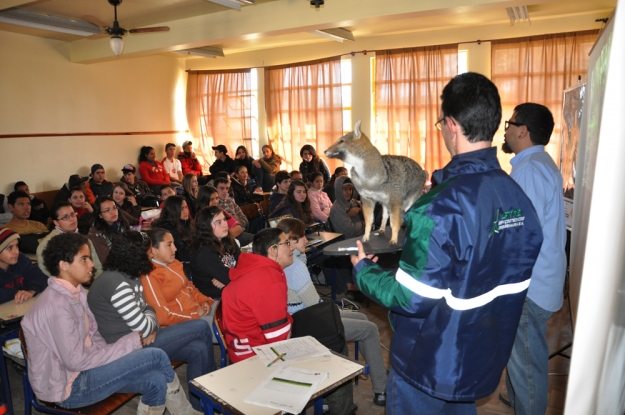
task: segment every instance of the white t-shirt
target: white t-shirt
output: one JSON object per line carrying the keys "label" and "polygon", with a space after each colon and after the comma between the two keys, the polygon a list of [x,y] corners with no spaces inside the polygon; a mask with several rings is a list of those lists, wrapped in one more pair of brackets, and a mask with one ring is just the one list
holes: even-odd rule
{"label": "white t-shirt", "polygon": [[179,171],[181,174],[182,170],[181,163],[178,159],[175,158],[171,161],[166,158],[164,159],[163,159],[162,163],[167,173],[169,174],[170,178],[179,179]]}

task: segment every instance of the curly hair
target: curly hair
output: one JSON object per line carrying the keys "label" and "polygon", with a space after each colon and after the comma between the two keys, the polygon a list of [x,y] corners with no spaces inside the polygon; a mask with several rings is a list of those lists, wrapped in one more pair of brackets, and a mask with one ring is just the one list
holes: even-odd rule
{"label": "curly hair", "polygon": [[213,231],[212,224],[214,217],[223,212],[221,208],[213,206],[215,207],[205,207],[200,209],[196,217],[195,229],[193,234],[192,245],[192,250],[197,250],[204,246],[212,247],[220,256],[224,256],[227,253],[234,254],[235,250],[235,243],[233,238],[228,235],[220,240],[220,239],[216,237]]}
{"label": "curly hair", "polygon": [[122,233],[114,236],[109,254],[103,265],[104,270],[111,271],[117,271],[126,274],[131,278],[137,279],[144,275],[148,274],[152,271],[154,267],[148,255],[148,251],[152,246],[150,239],[144,232],[129,231],[131,232]]}
{"label": "curly hair", "polygon": [[59,276],[60,272],[59,263],[63,261],[71,264],[82,247],[85,245],[89,246],[87,238],[81,234],[75,233],[62,233],[51,238],[43,252],[43,261],[45,266],[52,276]]}
{"label": "curly hair", "polygon": [[153,147],[149,146],[143,146],[140,150],[140,154],[138,159],[139,163],[143,162],[144,161],[149,162],[147,156],[153,149]]}
{"label": "curly hair", "polygon": [[165,202],[159,218],[153,222],[152,226],[161,227],[167,227],[168,224],[176,229],[179,235],[183,241],[188,242],[191,240],[191,230],[193,227],[193,222],[190,216],[189,219],[186,223],[180,219],[182,208],[182,203],[186,200],[181,196],[176,195],[174,196],[170,196]]}
{"label": "curly hair", "polygon": [[303,145],[300,150],[300,155],[303,160],[303,155],[304,151],[308,151],[311,155],[312,157],[312,161],[314,168],[315,172],[319,170],[321,161],[319,156],[317,155],[316,151],[312,145],[309,144]]}
{"label": "curly hair", "polygon": [[294,196],[294,192],[297,187],[302,187],[305,189],[307,189],[306,185],[301,181],[293,180],[290,185],[286,195],[274,210],[277,211],[287,206],[291,206],[295,212],[297,218],[306,224],[311,223],[314,221],[309,199],[307,194],[306,200],[302,203],[295,200]]}
{"label": "curly hair", "polygon": [[93,206],[94,226],[96,229],[101,231],[105,234],[107,238],[111,238],[112,235],[129,231],[130,227],[124,216],[119,211],[117,222],[113,225],[109,225],[101,216],[101,206],[103,202],[108,201],[113,202],[117,207],[117,205],[111,196],[99,196],[96,200]]}

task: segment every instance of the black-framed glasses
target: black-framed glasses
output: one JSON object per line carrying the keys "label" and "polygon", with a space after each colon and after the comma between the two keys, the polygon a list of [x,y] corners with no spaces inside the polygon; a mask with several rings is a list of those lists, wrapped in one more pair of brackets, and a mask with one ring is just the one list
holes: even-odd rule
{"label": "black-framed glasses", "polygon": [[288,240],[284,242],[271,245],[272,247],[276,246],[274,247],[279,247],[281,245],[287,245],[285,246],[290,247],[291,243],[291,242],[292,241]]}
{"label": "black-framed glasses", "polygon": [[505,121],[505,130],[508,130],[509,126],[512,125],[519,127],[521,126],[525,126],[525,124],[515,122],[511,121]]}
{"label": "black-framed glasses", "polygon": [[67,214],[57,219],[60,221],[67,221],[71,219],[69,218],[75,218],[77,216],[76,212],[71,212],[73,213]]}
{"label": "black-framed glasses", "polygon": [[442,123],[445,119],[445,117],[443,117],[435,123],[435,126],[438,131],[442,131]]}

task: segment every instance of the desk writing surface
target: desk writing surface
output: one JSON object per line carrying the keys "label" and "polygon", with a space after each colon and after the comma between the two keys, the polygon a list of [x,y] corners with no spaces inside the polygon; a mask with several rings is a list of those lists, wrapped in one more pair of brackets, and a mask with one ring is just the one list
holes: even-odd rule
{"label": "desk writing surface", "polygon": [[[396,252],[401,250],[403,246],[405,238],[404,228],[400,228],[398,235],[398,244],[391,246],[388,242],[391,237],[391,227],[386,227],[385,231],[382,235],[377,231],[372,231],[368,242],[363,242],[363,247],[366,254],[379,254]],[[356,242],[358,240],[362,241],[362,236],[360,236],[331,244],[323,249],[324,254],[332,256],[357,255]],[[346,248],[352,248],[347,251]]]}
{"label": "desk writing surface", "polygon": [[15,303],[14,300],[9,301],[0,305],[0,321],[10,321],[23,316],[28,312],[36,300],[38,296],[34,296],[20,304]]}
{"label": "desk writing surface", "polygon": [[317,232],[311,233],[306,235],[306,238],[310,241],[321,240],[315,244],[307,245],[306,250],[307,252],[313,248],[319,249],[318,248],[330,243],[340,240],[344,236],[340,233],[328,232]]}
{"label": "desk writing surface", "polygon": [[[258,357],[253,357],[194,379],[192,383],[214,400],[245,415],[272,415],[281,412],[274,409],[246,403],[242,401],[276,368],[267,368]],[[323,381],[313,396],[313,398],[335,387],[338,382],[344,381],[362,372],[363,366],[341,356],[331,355],[318,357],[304,361],[292,363],[291,366],[306,369],[313,371],[327,372],[331,375]]]}

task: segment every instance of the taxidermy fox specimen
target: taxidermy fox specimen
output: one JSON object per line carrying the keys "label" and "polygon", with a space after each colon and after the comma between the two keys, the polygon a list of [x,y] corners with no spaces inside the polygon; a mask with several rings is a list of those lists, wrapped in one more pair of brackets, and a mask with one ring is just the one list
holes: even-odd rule
{"label": "taxidermy fox specimen", "polygon": [[427,174],[416,162],[406,156],[382,155],[366,136],[360,130],[361,120],[355,124],[354,131],[342,136],[330,147],[325,152],[326,157],[337,158],[352,166],[350,172],[350,176],[354,186],[361,196],[365,225],[364,242],[368,241],[373,222],[375,202],[380,202],[383,207],[382,223],[379,232],[383,233],[390,214],[392,233],[389,243],[393,245],[397,244],[398,233],[404,214],[422,194]]}

